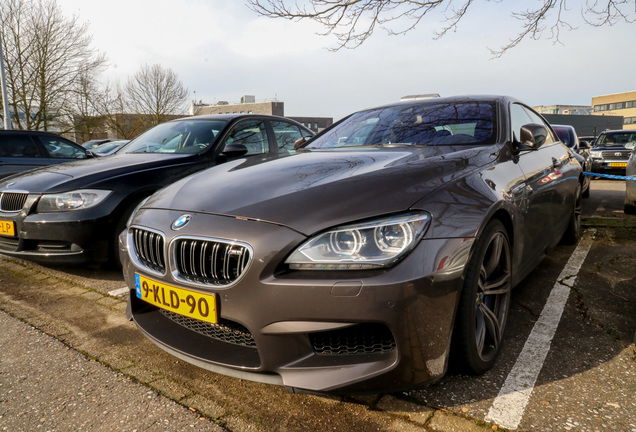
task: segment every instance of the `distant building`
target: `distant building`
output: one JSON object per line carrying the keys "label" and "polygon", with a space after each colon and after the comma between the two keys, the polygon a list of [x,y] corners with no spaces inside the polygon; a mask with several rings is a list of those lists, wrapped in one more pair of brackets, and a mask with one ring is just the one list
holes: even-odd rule
{"label": "distant building", "polygon": [[[213,105],[205,104],[201,102],[197,103],[194,101],[191,102],[190,111],[190,115],[229,114],[259,114],[285,116],[284,112],[284,102],[276,101],[256,102],[255,96],[247,95],[242,97],[240,103],[231,104],[226,101],[220,101]],[[333,124],[333,118],[329,117],[298,117],[286,116],[286,117],[297,121],[305,126],[315,132],[319,132]]]}
{"label": "distant building", "polygon": [[573,126],[578,136],[596,136],[601,132],[608,129],[622,129],[623,120],[623,116],[603,116],[581,115],[551,114],[542,114],[550,124],[559,125],[568,125]]}
{"label": "distant building", "polygon": [[554,114],[577,115],[589,115],[592,110],[592,106],[572,105],[554,105],[544,106],[542,105],[533,107],[535,110],[543,115],[546,114]]}
{"label": "distant building", "polygon": [[631,92],[626,92],[601,96],[596,96],[592,98],[592,102],[593,110],[592,114],[596,116],[601,116],[610,115],[623,117],[623,129],[636,129],[636,91],[629,91]]}

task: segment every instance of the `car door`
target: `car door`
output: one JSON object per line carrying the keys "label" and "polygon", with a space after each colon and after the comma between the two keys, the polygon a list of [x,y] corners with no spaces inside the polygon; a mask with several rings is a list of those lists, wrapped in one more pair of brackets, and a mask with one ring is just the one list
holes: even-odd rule
{"label": "car door", "polygon": [[[572,210],[571,194],[572,182],[564,181],[573,176],[570,165],[572,156],[553,134],[550,127],[540,116],[530,109],[518,103],[513,103],[511,109],[512,130],[518,142],[521,126],[531,123],[543,125],[548,131],[545,142],[536,150],[523,150],[519,155],[518,163],[525,176],[525,191],[527,206],[523,224],[529,251],[540,254],[558,242]],[[539,236],[535,233],[548,233],[549,235]]]}
{"label": "car door", "polygon": [[33,140],[30,135],[22,133],[2,133],[0,136],[0,178],[49,164],[48,158],[41,151]]}

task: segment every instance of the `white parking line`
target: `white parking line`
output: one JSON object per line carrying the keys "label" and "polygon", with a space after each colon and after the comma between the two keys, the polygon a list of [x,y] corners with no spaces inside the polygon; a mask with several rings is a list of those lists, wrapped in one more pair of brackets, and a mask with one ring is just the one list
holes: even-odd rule
{"label": "white parking line", "polygon": [[108,292],[108,295],[115,297],[118,297],[123,296],[128,293],[129,289],[128,287],[123,287],[125,288],[122,288],[114,290]]}
{"label": "white parking line", "polygon": [[542,368],[571,290],[576,280],[577,275],[592,245],[595,230],[591,229],[587,231],[569,260],[556,282],[538,320],[535,325],[518,358],[488,413],[485,420],[510,429],[515,429],[519,426],[539,373]]}

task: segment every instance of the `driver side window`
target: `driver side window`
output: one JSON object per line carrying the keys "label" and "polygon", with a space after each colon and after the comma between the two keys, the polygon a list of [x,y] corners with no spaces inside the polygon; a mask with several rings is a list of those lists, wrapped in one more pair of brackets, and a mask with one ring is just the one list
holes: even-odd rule
{"label": "driver side window", "polygon": [[266,132],[265,123],[261,120],[247,120],[237,124],[226,139],[224,145],[226,146],[230,144],[243,144],[248,150],[247,155],[266,154],[270,152],[269,147],[269,143]]}
{"label": "driver side window", "polygon": [[39,137],[40,141],[44,146],[49,154],[49,157],[53,158],[66,159],[85,159],[87,155],[79,149],[65,142],[60,139],[45,137]]}
{"label": "driver side window", "polygon": [[550,127],[539,115],[520,104],[514,103],[511,108],[511,123],[512,131],[516,140],[519,140],[521,127],[527,124],[532,123],[543,125],[548,131],[546,138],[545,144],[553,143],[555,140]]}

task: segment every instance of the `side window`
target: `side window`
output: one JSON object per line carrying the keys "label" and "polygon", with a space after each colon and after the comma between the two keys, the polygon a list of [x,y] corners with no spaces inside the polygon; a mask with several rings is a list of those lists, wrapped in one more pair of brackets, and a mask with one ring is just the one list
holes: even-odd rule
{"label": "side window", "polygon": [[236,125],[228,137],[225,141],[225,146],[233,143],[244,145],[248,150],[247,155],[264,154],[269,152],[269,144],[264,122],[260,120],[246,120],[248,121],[243,121]]}
{"label": "side window", "polygon": [[28,135],[4,135],[0,140],[0,157],[32,158],[41,157],[35,144]]}
{"label": "side window", "polygon": [[308,134],[300,129],[297,125],[281,121],[272,121],[271,123],[276,140],[279,154],[292,154],[295,152],[294,147],[294,143],[299,139]]}
{"label": "side window", "polygon": [[87,156],[82,150],[63,140],[53,137],[40,136],[39,138],[51,158],[68,159],[85,159]]}
{"label": "side window", "polygon": [[548,134],[546,138],[545,144],[553,143],[555,140],[550,127],[539,115],[520,104],[513,104],[511,108],[511,124],[512,130],[516,139],[519,139],[521,127],[529,123],[541,124],[548,130]]}

